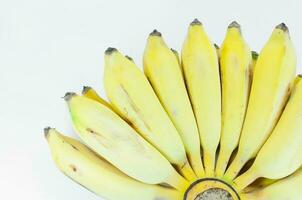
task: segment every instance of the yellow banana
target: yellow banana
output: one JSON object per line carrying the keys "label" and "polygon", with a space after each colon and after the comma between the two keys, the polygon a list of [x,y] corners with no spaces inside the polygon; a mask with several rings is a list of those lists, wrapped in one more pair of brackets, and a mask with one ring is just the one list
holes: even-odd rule
{"label": "yellow banana", "polygon": [[243,200],[297,200],[301,199],[302,195],[301,184],[302,186],[302,169],[300,169],[292,175],[284,179],[282,179],[262,189],[257,190],[251,193],[243,194],[241,195]]}
{"label": "yellow banana", "polygon": [[220,152],[218,158],[216,169],[216,174],[219,178],[223,176],[232,153],[238,144],[245,115],[247,104],[248,102],[250,77],[249,72],[252,59],[251,52],[248,46],[242,37],[240,25],[236,22],[232,22],[229,26],[223,43],[220,50],[220,67],[222,91],[222,123],[220,147]]}
{"label": "yellow banana", "polygon": [[274,30],[269,40],[261,51],[255,67],[252,86],[245,120],[240,140],[238,153],[228,169],[226,173],[226,179],[234,179],[237,175],[244,164],[250,159],[256,156],[256,154],[269,136],[277,121],[288,98],[291,89],[296,67],[296,58],[293,46],[289,36],[289,32],[285,24],[279,24]]}
{"label": "yellow banana", "polygon": [[[238,188],[242,189],[257,179],[261,177],[272,179],[280,179],[285,177],[289,175],[298,169],[302,164],[302,144],[301,146],[302,137],[302,82],[298,81],[292,92],[292,93],[280,119],[279,120],[271,135],[261,149],[258,154],[255,161],[250,169],[234,181]],[[277,157],[274,155],[278,155]]]}
{"label": "yellow banana", "polygon": [[184,189],[187,184],[187,181],[179,175],[167,160],[152,146],[147,142],[134,130],[116,114],[104,105],[83,96],[79,96],[74,93],[66,93],[65,98],[68,105],[74,127],[80,137],[91,149],[104,158],[116,167],[128,175],[140,181],[151,184],[167,183],[180,190]]}
{"label": "yellow banana", "polygon": [[199,130],[201,142],[203,150],[203,155],[205,170],[207,176],[214,176],[214,173],[217,148],[220,140],[221,118],[221,101],[220,80],[218,60],[216,50],[206,33],[201,23],[196,19],[190,24],[186,40],[183,45],[182,54],[182,61],[186,82]]}
{"label": "yellow banana", "polygon": [[159,199],[166,200],[182,200],[182,194],[175,190],[159,186],[151,185],[142,183],[131,178],[121,172],[106,161],[99,157],[85,146],[75,139],[65,136],[55,130],[50,128],[45,128],[45,135],[51,150],[53,159],[60,170],[66,175],[92,192],[109,200],[118,200],[122,199],[127,200],[142,200],[140,199],[149,200]]}
{"label": "yellow banana", "polygon": [[187,159],[185,149],[182,141],[177,131],[153,90],[145,75],[138,68],[135,63],[127,59],[119,52],[116,49],[110,48],[105,53],[105,73],[104,80],[106,93],[113,107],[120,112],[122,117],[128,120],[132,125],[143,137],[160,151],[188,180],[197,179]]}
{"label": "yellow banana", "polygon": [[166,45],[160,33],[156,32],[152,32],[149,37],[147,43],[144,54],[144,58],[143,60],[145,73],[159,99],[179,133],[183,142],[191,165],[196,174],[200,177],[204,177],[204,171],[201,157],[199,133],[191,105],[182,74],[180,69],[179,62],[174,53]]}

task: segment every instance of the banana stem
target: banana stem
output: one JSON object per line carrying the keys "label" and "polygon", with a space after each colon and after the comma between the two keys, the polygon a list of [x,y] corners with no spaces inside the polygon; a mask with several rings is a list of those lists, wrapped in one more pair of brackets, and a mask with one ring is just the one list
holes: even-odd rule
{"label": "banana stem", "polygon": [[225,175],[226,178],[230,180],[234,180],[246,162],[244,161],[237,155],[226,172]]}
{"label": "banana stem", "polygon": [[214,150],[213,153],[206,152],[204,149],[204,158],[205,172],[208,177],[214,177],[215,163],[216,152]]}
{"label": "banana stem", "polygon": [[[191,158],[189,155],[189,160],[192,166],[193,170],[195,173],[197,177],[201,178],[205,176],[205,173],[203,165],[201,158],[201,156],[200,152],[194,154],[193,155]],[[201,162],[196,162],[196,161],[200,161]]]}
{"label": "banana stem", "polygon": [[193,181],[197,179],[197,177],[190,165],[189,162],[186,162],[185,165],[181,166],[182,167],[177,166],[178,169],[181,174],[189,181]]}
{"label": "banana stem", "polygon": [[180,175],[175,171],[175,174],[172,175],[167,182],[167,184],[168,184],[176,189],[181,192],[184,192],[189,186],[189,182]]}

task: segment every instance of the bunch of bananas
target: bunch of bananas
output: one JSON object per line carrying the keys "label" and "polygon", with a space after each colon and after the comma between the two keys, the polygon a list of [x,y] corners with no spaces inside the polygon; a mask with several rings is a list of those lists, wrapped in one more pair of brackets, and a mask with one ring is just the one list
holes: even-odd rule
{"label": "bunch of bananas", "polygon": [[289,34],[288,28],[283,23],[275,27],[269,39],[259,54],[252,52],[242,35],[240,25],[234,21],[229,25],[221,48],[213,44],[206,33],[202,24],[196,19],[189,26],[188,33],[183,45],[181,56],[167,46],[160,32],[155,30],[149,35],[143,57],[143,73],[129,56],[124,56],[116,48],[108,48],[105,53],[105,62],[104,85],[110,103],[101,98],[92,87],[84,87],[82,95],[68,92],[64,97],[68,105],[74,128],[84,143],[63,135],[52,128],[45,128],[45,135],[50,147],[54,161],[62,172],[91,191],[109,200],[209,200],[213,199],[230,200],[297,200],[302,198],[302,76],[295,76],[296,66],[296,56]]}

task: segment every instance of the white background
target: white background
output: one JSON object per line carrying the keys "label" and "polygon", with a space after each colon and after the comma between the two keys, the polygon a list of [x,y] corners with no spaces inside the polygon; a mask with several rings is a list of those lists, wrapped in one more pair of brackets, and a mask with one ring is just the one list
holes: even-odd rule
{"label": "white background", "polygon": [[[302,18],[301,1],[288,0],[284,1],[271,0],[233,1],[175,1],[153,0],[147,1],[73,0],[0,0],[0,137],[0,199],[64,200],[69,199],[77,200],[84,199],[88,200],[100,199],[71,181],[59,172],[55,167],[50,157],[50,153],[42,131],[45,126],[53,126],[65,134],[74,135],[65,103],[61,98],[66,91],[80,91],[83,85],[91,85],[104,95],[102,83],[103,61],[103,53],[108,46],[116,47],[124,53],[132,56],[140,66],[141,58],[147,35],[155,28],[161,31],[168,44],[179,51],[185,36],[188,24],[196,17],[202,21],[213,41],[220,44],[224,36],[227,25],[233,20],[237,20],[242,26],[242,30],[245,37],[252,49],[259,51],[269,36],[274,26],[284,21],[289,27],[292,38],[296,47],[298,58],[302,52]],[[301,64],[300,58],[297,63]]]}

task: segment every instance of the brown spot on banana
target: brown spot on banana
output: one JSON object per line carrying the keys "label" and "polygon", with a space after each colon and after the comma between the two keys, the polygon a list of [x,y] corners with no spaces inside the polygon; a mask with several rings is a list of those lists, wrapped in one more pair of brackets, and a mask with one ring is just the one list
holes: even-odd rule
{"label": "brown spot on banana", "polygon": [[72,170],[73,172],[77,172],[77,169],[75,165],[71,164],[69,166]]}

